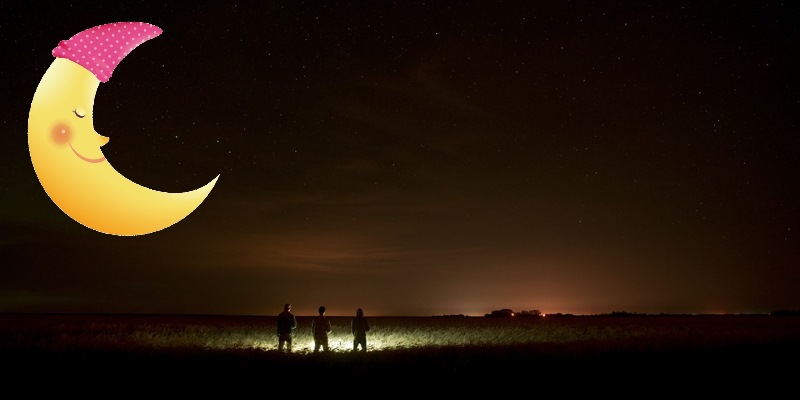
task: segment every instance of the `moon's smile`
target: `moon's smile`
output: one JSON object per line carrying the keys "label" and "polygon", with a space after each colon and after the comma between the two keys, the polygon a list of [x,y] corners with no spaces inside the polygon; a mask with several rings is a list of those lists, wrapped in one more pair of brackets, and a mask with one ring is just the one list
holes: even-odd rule
{"label": "moon's smile", "polygon": [[104,161],[107,159],[104,157],[98,158],[96,159],[92,159],[85,157],[76,151],[70,142],[69,145],[72,151],[81,159],[87,162],[92,163],[99,163]]}

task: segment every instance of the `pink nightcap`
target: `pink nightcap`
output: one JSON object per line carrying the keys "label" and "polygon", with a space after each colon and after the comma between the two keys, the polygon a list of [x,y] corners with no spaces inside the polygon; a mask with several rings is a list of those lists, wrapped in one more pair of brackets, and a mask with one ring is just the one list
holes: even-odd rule
{"label": "pink nightcap", "polygon": [[51,52],[57,58],[66,58],[82,66],[90,71],[102,82],[108,82],[114,70],[124,57],[141,44],[148,40],[156,37],[162,33],[162,29],[154,25],[142,22],[118,22],[97,26],[77,33],[68,40],[63,40]]}

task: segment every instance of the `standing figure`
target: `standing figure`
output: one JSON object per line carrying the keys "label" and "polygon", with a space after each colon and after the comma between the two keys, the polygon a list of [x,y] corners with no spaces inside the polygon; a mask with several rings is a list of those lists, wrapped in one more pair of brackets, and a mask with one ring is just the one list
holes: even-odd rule
{"label": "standing figure", "polygon": [[367,345],[366,332],[370,330],[367,320],[364,316],[363,310],[359,307],[356,312],[356,316],[351,321],[351,331],[354,337],[353,342],[353,349],[354,351],[358,350],[359,343],[363,352],[367,350]]}
{"label": "standing figure", "polygon": [[278,315],[277,320],[278,350],[282,352],[285,344],[286,348],[286,352],[292,353],[292,346],[293,332],[297,325],[296,317],[291,312],[291,304],[286,303],[282,312]]}
{"label": "standing figure", "polygon": [[312,319],[312,332],[315,342],[314,351],[315,353],[319,351],[320,346],[322,346],[324,352],[329,352],[328,339],[328,335],[332,330],[331,322],[324,315],[326,310],[325,306],[320,306],[318,309],[319,314]]}

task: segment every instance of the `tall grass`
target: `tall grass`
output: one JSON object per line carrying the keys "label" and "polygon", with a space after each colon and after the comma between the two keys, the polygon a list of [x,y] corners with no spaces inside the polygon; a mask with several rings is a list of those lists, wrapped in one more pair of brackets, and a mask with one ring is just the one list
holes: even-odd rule
{"label": "tall grass", "polygon": [[[800,340],[800,318],[759,316],[716,316],[588,317],[565,318],[402,317],[369,317],[371,329],[368,333],[368,351],[383,351],[446,347],[450,348],[534,345],[564,345],[612,349],[630,349],[697,348],[744,344],[793,343]],[[51,351],[76,350],[152,350],[159,351],[184,349],[276,351],[275,317],[271,316],[156,316],[130,315],[12,315],[0,315],[0,350],[28,350]],[[349,352],[353,347],[349,317],[330,317],[333,328],[328,341],[333,352]],[[309,354],[315,345],[310,331],[311,317],[300,316],[294,338],[294,353]]]}
{"label": "tall grass", "polygon": [[5,367],[0,383],[15,383],[28,390],[38,382],[58,380],[69,386],[82,381],[103,382],[113,391],[120,387],[178,385],[181,391],[193,388],[200,391],[210,383],[219,383],[226,392],[235,388],[262,387],[261,383],[275,380],[303,385],[324,379],[329,382],[369,381],[392,389],[426,390],[430,387],[444,388],[451,397],[457,387],[465,395],[474,395],[469,385],[487,386],[487,382],[546,382],[606,384],[610,382],[648,382],[659,387],[667,380],[704,384],[722,379],[729,384],[745,382],[769,382],[772,388],[796,383],[796,367],[800,354],[800,318],[760,316],[676,316],[516,318],[452,317],[371,317],[367,352],[353,352],[348,317],[332,317],[331,353],[314,355],[309,317],[299,316],[292,355],[278,352],[274,316],[6,315],[0,315],[0,359]]}

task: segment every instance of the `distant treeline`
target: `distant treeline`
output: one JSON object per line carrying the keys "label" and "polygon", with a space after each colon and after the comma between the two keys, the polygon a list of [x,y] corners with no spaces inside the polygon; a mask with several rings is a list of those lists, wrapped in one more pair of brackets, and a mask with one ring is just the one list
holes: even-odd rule
{"label": "distant treeline", "polygon": [[488,314],[485,314],[485,317],[540,317],[544,315],[538,310],[525,310],[516,312],[511,309],[501,309],[499,310],[495,310]]}
{"label": "distant treeline", "polygon": [[[530,318],[542,317],[546,316],[538,310],[532,310],[514,311],[511,309],[499,309],[483,315],[484,317],[495,318],[508,318],[515,317]],[[654,316],[681,316],[702,315],[704,314],[690,314],[660,313],[656,314],[650,313],[641,313],[622,311],[613,311],[608,313],[585,315],[581,316],[612,317],[631,317]],[[779,310],[764,314],[749,314],[752,315],[787,316],[800,316],[800,310]],[[558,317],[574,317],[578,315],[567,313],[553,313],[545,315],[549,318]],[[465,318],[470,316],[462,314],[448,314],[446,315],[434,315],[434,317],[459,318]],[[742,314],[731,314],[734,315],[744,315]]]}

